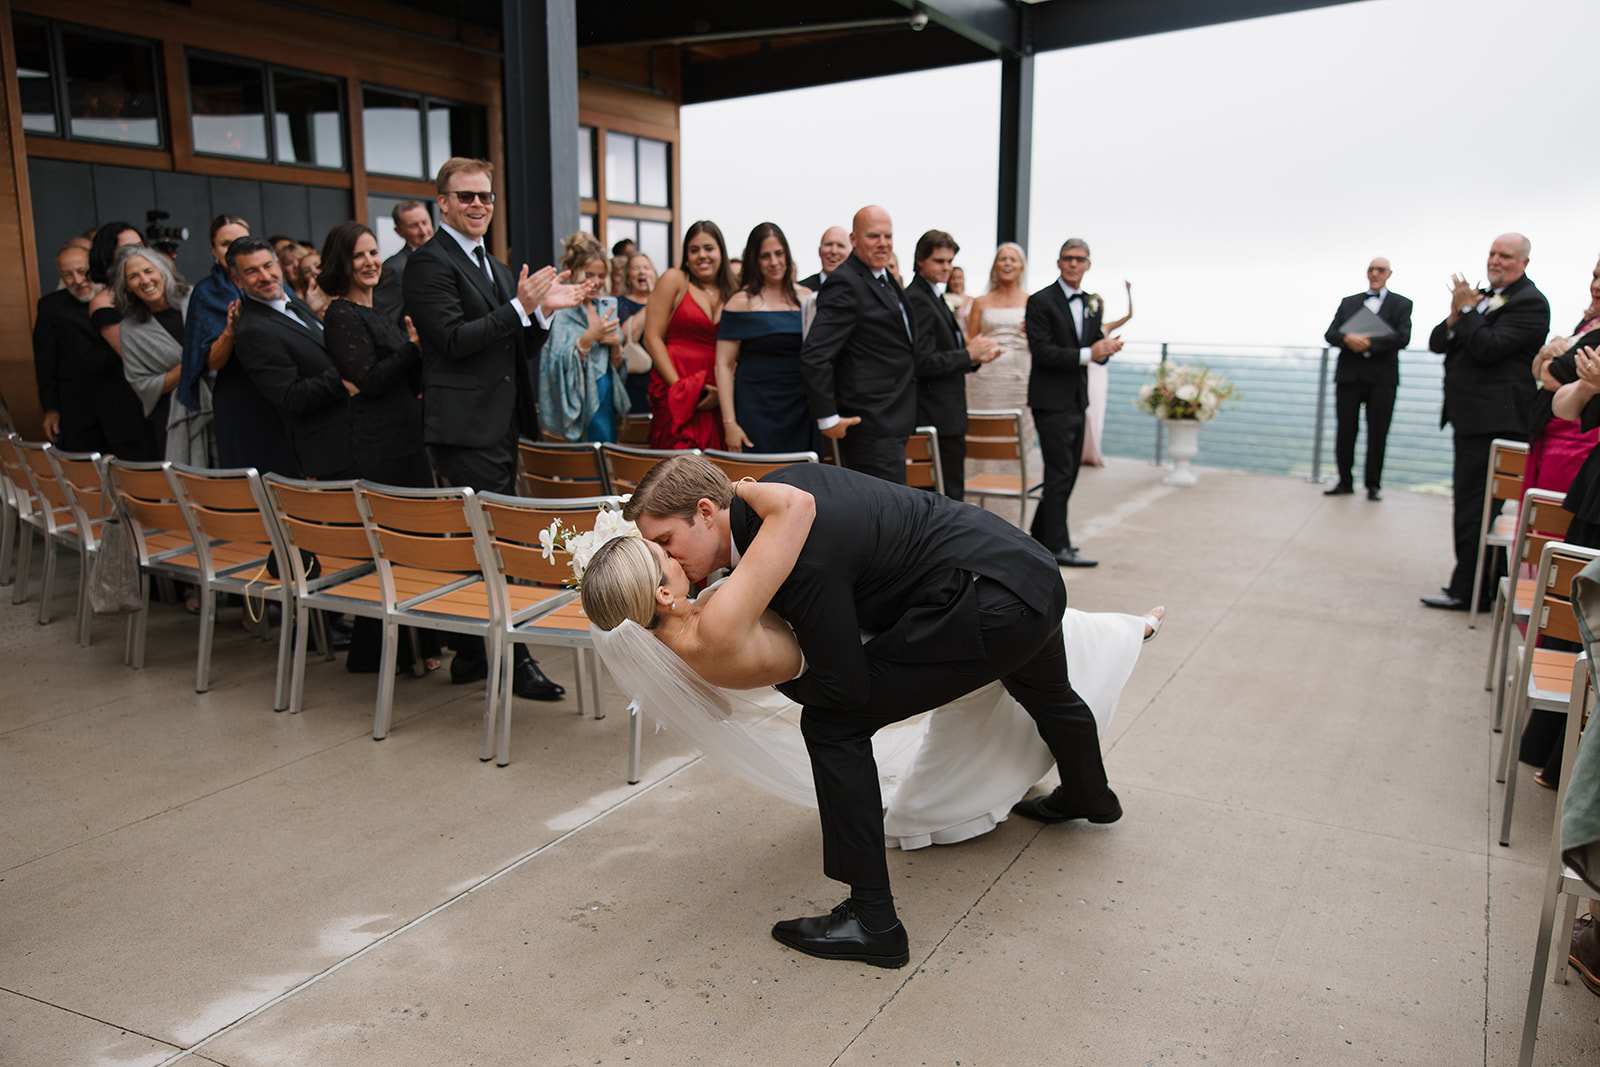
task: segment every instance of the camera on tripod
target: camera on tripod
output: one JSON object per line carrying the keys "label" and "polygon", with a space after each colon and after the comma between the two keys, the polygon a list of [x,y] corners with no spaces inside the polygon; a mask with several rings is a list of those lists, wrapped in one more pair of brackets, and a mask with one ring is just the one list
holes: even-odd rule
{"label": "camera on tripod", "polygon": [[190,237],[188,227],[161,225],[171,216],[166,212],[152,209],[146,212],[147,224],[145,230],[146,244],[164,253],[170,257],[175,257],[180,245]]}

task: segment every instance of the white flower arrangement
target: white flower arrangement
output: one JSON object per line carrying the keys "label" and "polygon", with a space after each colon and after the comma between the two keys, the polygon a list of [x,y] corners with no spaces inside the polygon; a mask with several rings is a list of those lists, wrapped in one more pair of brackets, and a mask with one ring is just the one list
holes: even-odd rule
{"label": "white flower arrangement", "polygon": [[1224,403],[1238,395],[1235,389],[1224,376],[1200,363],[1190,364],[1161,363],[1152,374],[1152,379],[1141,386],[1134,404],[1142,412],[1164,419],[1187,419],[1203,422],[1215,417]]}
{"label": "white flower arrangement", "polygon": [[1092,317],[1100,314],[1103,304],[1102,298],[1096,293],[1090,293],[1085,302],[1085,311],[1086,315]]}
{"label": "white flower arrangement", "polygon": [[573,577],[566,584],[580,589],[584,573],[596,550],[604,543],[616,537],[640,537],[635,524],[624,519],[619,511],[606,509],[598,512],[592,529],[583,531],[564,527],[560,519],[553,520],[549,528],[540,532],[539,541],[543,557],[547,561],[553,561],[556,548],[569,552]]}

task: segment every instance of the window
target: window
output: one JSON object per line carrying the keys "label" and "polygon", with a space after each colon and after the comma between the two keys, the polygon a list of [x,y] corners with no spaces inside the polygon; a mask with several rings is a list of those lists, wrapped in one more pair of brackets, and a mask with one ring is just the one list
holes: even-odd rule
{"label": "window", "polygon": [[578,148],[577,152],[579,199],[595,199],[595,176],[594,155],[595,133],[593,128],[586,126],[578,126]]}
{"label": "window", "polygon": [[608,131],[605,136],[606,172],[606,199],[611,202],[663,207],[670,206],[669,156],[667,142]]}
{"label": "window", "polygon": [[439,167],[451,156],[488,157],[488,130],[486,107],[460,103],[378,87],[362,87],[363,131],[367,172],[425,180],[436,174]]}
{"label": "window", "polygon": [[245,59],[190,53],[187,57],[194,152],[275,163],[340,170],[346,166],[341,85],[336,78],[266,65]]}
{"label": "window", "polygon": [[584,213],[579,216],[579,230],[593,235],[595,230],[595,215]]}
{"label": "window", "polygon": [[[634,240],[638,250],[648,256],[658,273],[673,265],[670,260],[670,231],[667,223],[612,215],[607,218],[605,245],[608,251],[623,239]],[[593,232],[593,216],[582,215],[580,228]]]}
{"label": "window", "polygon": [[154,147],[164,146],[158,63],[154,43],[50,21],[19,18],[12,20],[18,67],[19,98],[25,131],[43,135]]}

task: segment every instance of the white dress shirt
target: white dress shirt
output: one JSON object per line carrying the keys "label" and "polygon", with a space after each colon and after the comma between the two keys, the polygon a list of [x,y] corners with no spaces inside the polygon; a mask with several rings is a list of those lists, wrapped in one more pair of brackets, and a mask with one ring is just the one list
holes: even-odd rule
{"label": "white dress shirt", "polygon": [[[1058,284],[1068,299],[1069,310],[1073,318],[1075,329],[1079,338],[1083,336],[1085,310],[1084,306],[1089,296],[1084,290],[1071,288],[1063,279],[1058,278]],[[1092,346],[1084,346],[1079,349],[1080,366],[1092,363]],[[1073,296],[1078,296],[1082,299],[1074,301]]]}
{"label": "white dress shirt", "polygon": [[1376,291],[1370,291],[1363,302],[1365,307],[1374,314],[1378,313],[1388,292],[1387,287],[1381,287]]}
{"label": "white dress shirt", "polygon": [[[456,241],[471,262],[477,263],[476,249],[484,248],[484,270],[493,286],[494,280],[492,269],[489,265],[490,256],[481,237],[473,238],[459,231],[447,223],[441,222],[440,228]],[[531,313],[534,319],[530,319],[530,312],[522,306],[519,299],[513,297],[510,303],[515,310],[522,325],[529,326],[535,319],[541,328],[549,330],[551,320],[537,305]]]}
{"label": "white dress shirt", "polygon": [[[271,301],[263,300],[247,292],[243,295],[257,302],[274,309],[300,327],[307,327],[307,323],[290,309],[289,297],[280,288],[280,295],[278,299]],[[322,327],[320,322],[313,314],[313,320],[316,324],[316,329],[320,331]]]}

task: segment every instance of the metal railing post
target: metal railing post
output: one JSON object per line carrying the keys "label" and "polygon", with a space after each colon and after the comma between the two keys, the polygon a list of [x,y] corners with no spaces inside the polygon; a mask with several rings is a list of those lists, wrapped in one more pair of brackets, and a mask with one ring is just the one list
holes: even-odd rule
{"label": "metal railing post", "polygon": [[[1160,419],[1155,419],[1154,457],[1152,465],[1160,466],[1163,461],[1164,427]],[[1168,342],[1162,342],[1159,363],[1164,366],[1168,361]]]}
{"label": "metal railing post", "polygon": [[1327,374],[1332,349],[1325,346],[1322,351],[1319,370],[1311,473],[1307,480],[1314,484],[1320,482],[1320,469],[1323,446],[1323,432],[1325,417]]}

